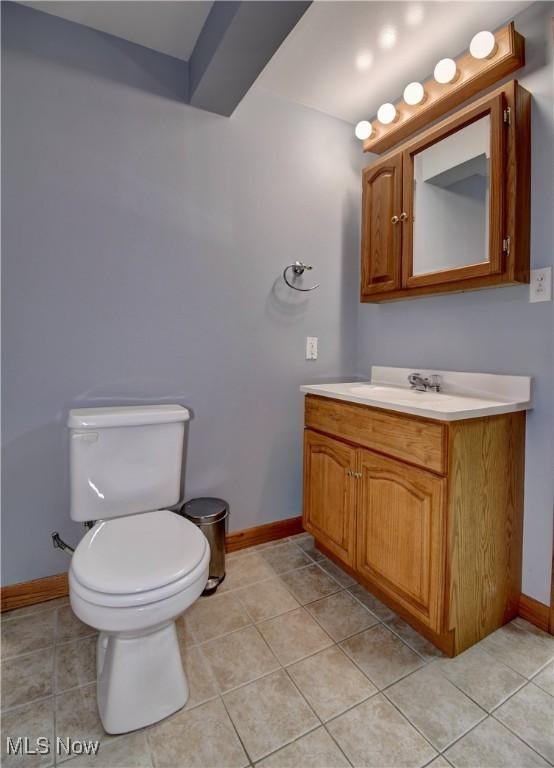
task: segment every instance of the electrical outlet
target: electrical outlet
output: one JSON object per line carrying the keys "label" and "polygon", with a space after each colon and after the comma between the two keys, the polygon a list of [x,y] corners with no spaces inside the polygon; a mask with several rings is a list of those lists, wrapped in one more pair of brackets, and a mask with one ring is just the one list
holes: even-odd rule
{"label": "electrical outlet", "polygon": [[551,301],[552,295],[552,268],[550,267],[531,270],[530,277],[530,294],[529,301],[533,303],[547,301]]}
{"label": "electrical outlet", "polygon": [[306,360],[316,360],[318,356],[318,337],[306,337]]}

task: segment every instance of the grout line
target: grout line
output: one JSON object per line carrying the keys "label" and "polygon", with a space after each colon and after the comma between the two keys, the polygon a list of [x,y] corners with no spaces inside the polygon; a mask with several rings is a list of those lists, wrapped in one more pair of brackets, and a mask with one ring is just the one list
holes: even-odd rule
{"label": "grout line", "polygon": [[223,706],[229,720],[235,732],[243,750],[249,763],[249,764],[253,764],[253,761],[240,734],[228,709],[222,694],[219,694],[219,698]]}
{"label": "grout line", "polygon": [[[547,763],[551,764],[549,760],[545,755],[538,751],[538,749],[529,743],[522,735],[517,733],[512,727],[498,718],[496,714],[501,705],[491,712],[490,717],[505,728],[516,737],[537,754],[541,756]],[[526,686],[522,686],[512,695],[514,696],[522,690]],[[529,680],[526,685],[532,684]]]}
{"label": "grout line", "polygon": [[[529,677],[505,661],[500,659],[496,654],[488,650],[486,646],[482,644],[484,640],[492,635],[487,635],[476,644],[486,653],[497,661],[510,669],[528,681],[531,681],[534,677],[545,669],[550,663],[554,661],[554,654]],[[501,629],[508,625],[504,625],[498,629]]]}
{"label": "grout line", "polygon": [[436,753],[433,758],[434,759],[441,754],[441,750],[431,742],[431,740],[423,733],[421,729],[412,722],[408,717],[389,697],[385,692],[386,688],[381,692],[385,699],[401,716],[410,726],[416,730],[419,734],[431,747]]}
{"label": "grout line", "polygon": [[55,695],[53,693],[43,696],[9,707],[5,707],[1,709],[1,716],[14,713],[23,708],[29,706],[40,703],[43,703],[50,700],[54,703]]}

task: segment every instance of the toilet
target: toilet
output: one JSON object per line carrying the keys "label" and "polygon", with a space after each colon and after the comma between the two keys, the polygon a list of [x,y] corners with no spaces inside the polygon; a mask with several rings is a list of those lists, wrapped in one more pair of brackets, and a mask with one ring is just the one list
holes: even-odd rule
{"label": "toilet", "polygon": [[207,539],[194,524],[165,508],[179,501],[185,424],[190,413],[180,405],[158,405],[91,408],[70,411],[67,423],[70,434],[70,517],[77,522],[95,522],[75,548],[69,572],[70,603],[74,612],[84,622],[99,631],[97,643],[97,704],[103,727],[110,734],[129,732],[159,721],[186,705],[188,686],[181,661],[175,619],[200,597],[208,578],[210,551]]}

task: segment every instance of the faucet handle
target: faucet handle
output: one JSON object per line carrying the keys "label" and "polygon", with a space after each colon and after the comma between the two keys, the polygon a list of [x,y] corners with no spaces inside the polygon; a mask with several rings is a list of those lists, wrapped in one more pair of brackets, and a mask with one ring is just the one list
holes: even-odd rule
{"label": "faucet handle", "polygon": [[441,387],[441,376],[437,374],[432,374],[430,377],[430,388],[434,390],[435,392],[439,392]]}

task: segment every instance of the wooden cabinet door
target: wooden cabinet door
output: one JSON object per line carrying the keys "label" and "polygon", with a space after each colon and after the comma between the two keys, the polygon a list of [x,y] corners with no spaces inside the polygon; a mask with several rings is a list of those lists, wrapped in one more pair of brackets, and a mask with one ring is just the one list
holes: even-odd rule
{"label": "wooden cabinet door", "polygon": [[[403,152],[403,200],[402,243],[402,283],[405,288],[427,287],[480,278],[501,273],[504,269],[506,245],[504,186],[506,133],[509,127],[504,121],[505,96],[502,92],[486,100],[481,100],[477,106],[469,107],[413,141]],[[482,155],[472,156],[480,150],[466,147],[467,157],[458,154],[471,140],[476,141],[475,129],[481,127]],[[431,183],[422,183],[426,173]],[[442,196],[436,197],[440,189]]]}
{"label": "wooden cabinet door", "polygon": [[354,565],[355,533],[355,481],[354,472],[357,450],[344,443],[324,436],[310,430],[305,430],[304,455],[304,528],[310,532],[332,552],[349,565]]}
{"label": "wooden cabinet door", "polygon": [[357,569],[359,573],[399,603],[415,617],[437,632],[441,631],[443,610],[442,606],[445,574],[444,530],[445,526],[444,500],[445,480],[430,473],[378,455],[360,448],[358,452],[358,469],[361,474],[358,486],[357,527]]}
{"label": "wooden cabinet door", "polygon": [[402,211],[402,154],[399,153],[389,159],[375,163],[364,170],[363,177],[362,208],[362,254],[361,277],[361,298],[401,288],[401,238],[402,226],[399,218]]}

